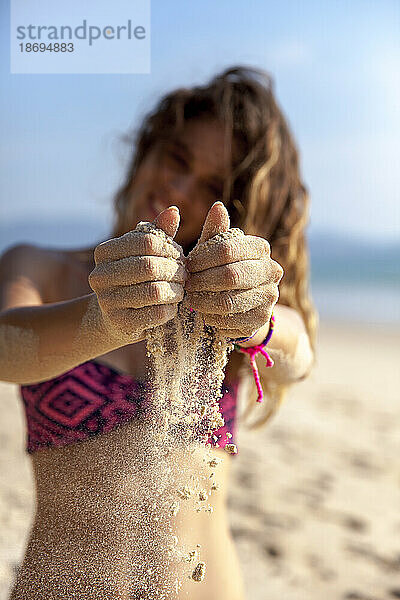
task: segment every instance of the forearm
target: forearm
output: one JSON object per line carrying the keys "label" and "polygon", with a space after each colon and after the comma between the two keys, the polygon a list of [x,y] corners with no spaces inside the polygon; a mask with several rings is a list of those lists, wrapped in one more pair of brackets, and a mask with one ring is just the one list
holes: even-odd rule
{"label": "forearm", "polygon": [[96,295],[92,293],[69,301],[10,309],[0,313],[0,380],[21,384],[36,383],[56,376],[86,361],[118,348],[123,344],[117,337],[110,334],[104,323]]}
{"label": "forearm", "polygon": [[[274,307],[275,324],[271,339],[266,348],[268,353],[274,362],[274,367],[266,367],[266,359],[260,353],[256,357],[256,362],[261,378],[265,377],[277,383],[290,383],[304,379],[312,368],[314,357],[307,332],[302,318],[295,309],[277,303]],[[248,347],[260,344],[266,338],[269,328],[269,322],[263,326],[251,340],[241,343],[240,347]]]}

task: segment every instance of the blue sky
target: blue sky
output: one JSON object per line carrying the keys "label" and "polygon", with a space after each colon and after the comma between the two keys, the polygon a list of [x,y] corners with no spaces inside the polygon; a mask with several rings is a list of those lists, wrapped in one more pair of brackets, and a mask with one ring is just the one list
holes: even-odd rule
{"label": "blue sky", "polygon": [[274,78],[277,98],[292,128],[300,150],[302,174],[311,196],[312,203],[310,225],[311,229],[345,233],[375,241],[392,240],[399,236],[400,142],[400,3],[396,0],[319,0],[254,1],[203,0],[199,2],[153,0],[151,6],[151,75],[11,75],[9,65],[9,10],[6,2],[2,3],[0,69],[3,93],[0,98],[1,156],[1,193],[0,216],[3,222],[71,218],[101,221],[103,230],[111,220],[111,199],[124,174],[128,151],[119,139],[134,127],[162,94],[177,86],[201,83],[228,65],[252,64],[268,70]]}

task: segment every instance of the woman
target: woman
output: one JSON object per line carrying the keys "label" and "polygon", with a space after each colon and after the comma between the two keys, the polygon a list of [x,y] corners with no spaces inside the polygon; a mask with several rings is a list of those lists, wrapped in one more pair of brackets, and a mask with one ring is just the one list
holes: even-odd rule
{"label": "woman", "polygon": [[[290,131],[274,97],[269,75],[252,68],[234,67],[213,78],[207,85],[174,91],[163,98],[139,129],[126,180],[115,197],[115,221],[111,240],[94,248],[72,251],[24,245],[11,248],[0,260],[1,307],[0,322],[1,357],[0,379],[20,384],[28,420],[28,445],[36,482],[37,507],[26,553],[10,599],[134,598],[128,579],[136,575],[128,568],[135,543],[134,500],[138,487],[148,482],[132,478],[129,468],[138,456],[140,404],[147,383],[146,331],[175,317],[184,293],[190,294],[207,322],[232,338],[253,337],[237,345],[247,347],[262,343],[269,331],[272,308],[277,322],[267,350],[276,364],[267,369],[264,360],[256,359],[265,395],[264,405],[256,404],[250,395],[247,412],[257,409],[259,425],[271,416],[291,384],[307,376],[313,364],[317,317],[308,295],[308,265],[304,229],[307,221],[308,197],[300,178],[297,152]],[[207,563],[207,576],[201,584],[185,581],[179,597],[245,599],[243,583],[227,520],[226,503],[231,457],[219,467],[220,492],[215,497],[213,516],[180,512],[176,521],[177,536],[182,538],[190,527],[202,549],[201,560]],[[230,353],[220,407],[230,432],[235,434],[235,409],[238,384],[246,378],[247,357],[239,351]],[[151,221],[171,239],[167,246],[143,232],[130,233],[140,221]],[[234,243],[228,234],[215,246],[211,257],[204,249],[207,241],[231,227],[239,227],[247,234]],[[245,289],[252,308],[234,313],[234,296]],[[220,308],[214,313],[197,292],[212,290]],[[137,399],[129,403],[123,393],[115,397],[109,391],[118,387]],[[182,267],[180,245],[186,256],[201,238],[190,260]],[[213,441],[210,453],[216,457],[228,454]],[[96,414],[91,412],[95,402],[100,403]]]}

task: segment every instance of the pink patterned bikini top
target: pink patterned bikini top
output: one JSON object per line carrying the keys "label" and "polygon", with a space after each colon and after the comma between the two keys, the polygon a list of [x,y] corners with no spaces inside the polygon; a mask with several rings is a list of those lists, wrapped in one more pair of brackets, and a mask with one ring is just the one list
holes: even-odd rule
{"label": "pink patterned bikini top", "polygon": [[[82,441],[95,436],[107,433],[124,423],[143,415],[149,386],[104,364],[91,360],[80,365],[52,379],[38,383],[19,386],[24,405],[27,427],[27,435],[26,452],[31,453],[44,448],[58,447]],[[223,383],[223,395],[219,402],[221,413],[225,421],[225,425],[213,433],[216,438],[210,437],[208,441],[213,447],[217,444],[222,448],[228,443],[235,443],[236,408],[239,380]],[[228,439],[226,433],[231,432],[233,437]]]}

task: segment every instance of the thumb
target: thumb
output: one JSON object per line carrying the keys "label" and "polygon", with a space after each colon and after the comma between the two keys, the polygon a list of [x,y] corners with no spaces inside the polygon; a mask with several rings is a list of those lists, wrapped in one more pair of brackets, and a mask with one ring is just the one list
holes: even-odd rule
{"label": "thumb", "polygon": [[179,209],[175,206],[170,206],[162,211],[154,220],[153,223],[156,227],[162,230],[169,236],[172,238],[174,238],[177,232],[179,225],[180,220],[180,216]]}
{"label": "thumb", "polygon": [[208,240],[219,233],[229,230],[230,226],[230,222],[229,213],[222,202],[218,201],[212,205],[206,217],[203,227],[201,235],[199,239],[199,243],[204,242]]}

